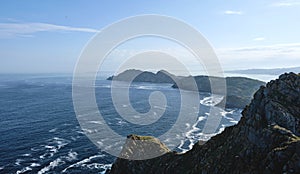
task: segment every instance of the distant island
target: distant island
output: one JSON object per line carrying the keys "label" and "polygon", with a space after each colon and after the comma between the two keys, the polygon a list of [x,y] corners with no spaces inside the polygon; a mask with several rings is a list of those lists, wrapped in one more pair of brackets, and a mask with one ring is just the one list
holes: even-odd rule
{"label": "distant island", "polygon": [[265,69],[253,69],[239,70],[225,71],[226,73],[230,73],[247,74],[256,74],[273,75],[278,75],[282,74],[286,72],[300,72],[300,67],[294,67],[290,68],[281,68]]}
{"label": "distant island", "polygon": [[[106,79],[108,80],[127,81],[138,82],[161,83],[167,83],[172,84],[172,87],[175,88],[181,87],[181,89],[187,90],[191,90],[195,91],[196,90],[190,86],[193,86],[190,83],[191,78],[195,79],[198,89],[196,89],[198,92],[202,92],[211,93],[210,78],[217,81],[223,79],[219,77],[199,76],[187,76],[189,77],[181,76],[176,76],[164,70],[159,71],[156,73],[138,70],[130,69],[132,70],[127,70],[115,76],[112,76]],[[225,77],[227,88],[226,104],[225,99],[219,104],[225,105],[226,108],[244,108],[251,100],[253,93],[261,86],[266,84],[261,81],[248,78],[244,77]]]}
{"label": "distant island", "polygon": [[145,71],[130,69],[131,70],[127,70],[115,76],[110,76],[112,77],[107,78],[107,80],[111,80],[124,81],[143,82],[154,83],[168,83],[172,84],[175,83],[174,79],[184,78],[182,77],[176,76],[164,70],[159,71],[156,73]]}

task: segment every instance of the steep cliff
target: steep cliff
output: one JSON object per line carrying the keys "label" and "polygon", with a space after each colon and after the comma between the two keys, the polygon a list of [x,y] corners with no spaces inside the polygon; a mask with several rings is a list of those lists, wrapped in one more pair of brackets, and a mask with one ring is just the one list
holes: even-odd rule
{"label": "steep cliff", "polygon": [[[239,108],[243,109],[246,105],[250,103],[252,96],[261,85],[265,85],[265,83],[261,81],[248,78],[244,77],[227,77],[225,78],[226,84],[226,103],[223,103],[226,108]],[[191,77],[186,77],[178,79],[174,85],[172,87],[177,89],[179,85],[181,88],[185,90],[193,90],[191,83],[190,85],[191,80],[188,78],[194,78],[196,82],[198,89],[199,92],[207,92],[211,93],[211,89],[210,80],[212,80],[216,83],[217,82],[222,83],[223,79],[219,77],[199,76],[189,76]],[[223,92],[221,87],[221,91],[219,91],[222,95]],[[218,95],[218,90],[214,92]],[[222,101],[225,102],[225,100]]]}
{"label": "steep cliff", "polygon": [[[265,87],[261,87],[255,94],[250,104],[242,112],[243,116],[238,124],[227,128],[220,134],[213,137],[203,145],[199,141],[191,150],[184,154],[178,154],[175,152],[168,151],[163,155],[159,157],[147,160],[127,160],[118,158],[113,165],[109,173],[113,174],[126,173],[300,173],[300,78],[299,74],[290,73],[281,75],[279,79],[269,82]],[[126,145],[122,148],[127,149]]]}

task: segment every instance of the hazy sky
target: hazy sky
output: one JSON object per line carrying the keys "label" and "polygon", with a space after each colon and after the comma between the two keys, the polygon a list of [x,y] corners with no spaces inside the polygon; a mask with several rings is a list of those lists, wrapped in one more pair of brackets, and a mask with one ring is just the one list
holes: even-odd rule
{"label": "hazy sky", "polygon": [[[184,1],[180,0],[152,1],[132,0],[89,1],[83,0],[45,0],[41,1],[35,0],[10,0],[1,2],[0,9],[0,73],[34,73],[61,72],[72,73],[82,49],[98,30],[114,22],[130,16],[145,14],[155,14],[171,16],[186,22],[201,32],[214,48],[224,69],[271,68],[300,66],[300,0],[225,0],[213,0],[209,1],[191,0]],[[173,44],[167,44],[163,41],[159,44],[148,38],[147,44],[141,45],[140,41],[132,42],[118,48],[113,55],[117,57],[120,53],[125,56],[150,47],[154,49],[158,47],[163,50],[170,50],[178,48]]]}

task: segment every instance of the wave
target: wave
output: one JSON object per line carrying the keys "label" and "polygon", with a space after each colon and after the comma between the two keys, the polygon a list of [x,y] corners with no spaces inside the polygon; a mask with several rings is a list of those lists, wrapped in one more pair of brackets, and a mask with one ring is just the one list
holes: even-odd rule
{"label": "wave", "polygon": [[[186,124],[186,129],[191,129],[185,133],[186,140],[181,140],[180,144],[176,147],[183,153],[184,153],[191,149],[194,145],[196,143],[200,140],[205,141],[207,141],[212,137],[224,131],[225,128],[230,125],[238,123],[238,117],[236,121],[234,118],[232,118],[228,116],[233,116],[235,111],[237,110],[233,110],[225,111],[227,110],[222,110],[220,113],[220,115],[231,123],[233,124],[221,124],[219,128],[216,133],[212,133],[208,134],[207,133],[203,133],[201,129],[202,126],[199,126],[199,123],[206,120],[209,115],[209,113],[205,113],[205,116],[202,116],[198,117],[197,121],[192,125],[188,124]],[[205,97],[204,100],[207,101],[211,99],[211,97]],[[202,102],[204,102],[203,99]]]}
{"label": "wave", "polygon": [[227,119],[230,123],[233,123],[231,124],[226,126],[231,126],[233,124],[237,124],[240,118],[240,117],[237,119],[235,119],[231,117],[227,116],[228,115],[232,116],[234,114],[235,110],[225,111],[225,110],[221,112],[221,116],[222,114],[223,118]]}
{"label": "wave", "polygon": [[[208,117],[203,116],[199,116],[201,117],[198,117],[197,121],[192,125],[192,129],[190,131],[186,132],[185,136],[189,139],[193,139],[194,138],[193,133],[200,131],[201,129],[196,126],[202,121],[206,119]],[[189,128],[189,126],[191,125],[187,124]]]}
{"label": "wave", "polygon": [[159,89],[159,88],[152,86],[134,86],[135,89],[150,90],[155,90]]}
{"label": "wave", "polygon": [[101,121],[89,121],[89,123],[97,124],[101,124],[99,125],[103,124]]}
{"label": "wave", "polygon": [[195,143],[193,141],[189,140],[181,140],[181,142],[179,146],[177,148],[182,152],[180,153],[185,153],[191,149],[192,149],[192,148]]}
{"label": "wave", "polygon": [[179,145],[176,148],[180,150],[183,153],[187,152],[188,150],[192,149],[193,145],[198,141],[200,140],[199,136],[197,136],[201,130],[202,129],[198,128],[198,124],[203,121],[206,120],[207,117],[205,116],[199,116],[196,122],[191,126],[191,125],[187,123],[186,125],[186,129],[192,128],[190,130],[185,133],[186,140],[181,140]]}
{"label": "wave", "polygon": [[54,128],[48,131],[51,133],[58,131],[57,130],[57,128]]}
{"label": "wave", "polygon": [[22,169],[17,171],[16,174],[21,174],[32,170],[33,169],[29,167],[26,167],[22,168]]}
{"label": "wave", "polygon": [[15,165],[20,166],[22,161],[23,162],[25,161],[22,159],[16,159]]}
{"label": "wave", "polygon": [[77,160],[78,153],[76,152],[72,152],[72,151],[71,149],[68,153],[68,154],[65,158],[69,161]]}
{"label": "wave", "polygon": [[77,152],[73,152],[72,149],[71,149],[66,156],[62,156],[49,163],[50,164],[40,170],[39,172],[38,170],[38,174],[41,174],[46,173],[51,170],[61,165],[66,164],[66,161],[70,161],[69,162],[76,160],[77,158],[78,153]]}
{"label": "wave", "polygon": [[31,165],[29,166],[33,167],[37,167],[42,166],[38,163],[31,163]]}
{"label": "wave", "polygon": [[224,96],[214,95],[212,95],[208,97],[204,97],[201,101],[200,99],[200,104],[207,106],[214,106],[219,103],[224,99]]}
{"label": "wave", "polygon": [[[115,118],[115,120],[118,122],[114,124],[118,125],[122,126],[121,125],[129,124],[123,119],[119,118]],[[132,116],[135,117],[136,119],[136,116]]]}
{"label": "wave", "polygon": [[43,168],[39,171],[38,170],[38,174],[43,174],[53,169],[61,164],[65,164],[64,160],[63,162],[62,159],[58,158],[54,160],[55,161],[49,162],[51,163],[47,166]]}
{"label": "wave", "polygon": [[62,138],[55,137],[53,138],[48,140],[48,144],[43,146],[46,151],[46,153],[43,153],[45,154],[39,156],[40,159],[43,159],[47,157],[51,157],[55,155],[53,154],[56,154],[59,150],[65,146],[70,143],[70,141]]}
{"label": "wave", "polygon": [[172,89],[170,84],[149,84],[151,83],[147,84],[144,83],[140,84],[134,84],[129,87],[132,88],[140,90],[174,90],[173,87]]}
{"label": "wave", "polygon": [[62,173],[64,173],[68,170],[72,168],[83,166],[84,166],[85,163],[88,163],[92,161],[90,160],[97,158],[101,158],[105,156],[106,155],[100,154],[102,155],[97,155],[91,156],[80,161],[73,164],[62,170]]}
{"label": "wave", "polygon": [[32,154],[26,153],[24,154],[22,154],[22,156],[27,157],[32,156]]}

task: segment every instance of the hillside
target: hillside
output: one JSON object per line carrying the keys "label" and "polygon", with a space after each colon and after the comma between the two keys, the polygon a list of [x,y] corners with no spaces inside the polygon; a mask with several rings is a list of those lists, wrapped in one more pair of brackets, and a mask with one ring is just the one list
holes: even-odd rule
{"label": "hillside", "polygon": [[140,82],[159,83],[169,83],[173,84],[174,83],[176,79],[181,78],[167,72],[167,71],[162,70],[155,73],[131,69],[129,70],[127,70],[115,76],[110,76],[112,77],[107,78],[107,80],[128,81],[136,82]]}
{"label": "hillside", "polygon": [[[172,174],[177,173],[300,173],[300,90],[300,75],[292,73],[280,75],[279,79],[271,81],[267,85],[262,87],[255,93],[254,98],[248,106],[243,110],[240,122],[234,126],[228,127],[221,133],[211,138],[209,141],[202,145],[202,143],[195,144],[191,150],[184,154],[179,154],[166,150],[165,154],[159,157],[152,159],[140,161],[129,160],[118,158],[113,165],[110,174],[130,173],[135,174],[144,173],[142,174],[153,173],[168,173]],[[135,149],[131,146],[131,154],[127,155],[135,155]],[[126,144],[122,149],[127,149]]]}

